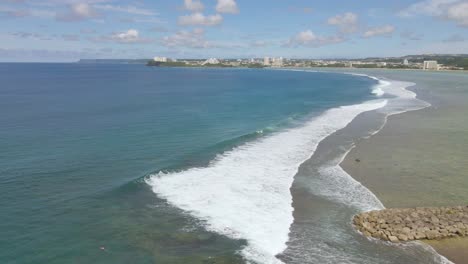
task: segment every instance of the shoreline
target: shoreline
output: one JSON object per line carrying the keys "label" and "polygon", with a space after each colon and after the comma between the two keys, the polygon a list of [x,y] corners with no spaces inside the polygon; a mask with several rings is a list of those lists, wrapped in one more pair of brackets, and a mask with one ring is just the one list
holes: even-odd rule
{"label": "shoreline", "polygon": [[[395,198],[400,191],[396,188],[397,190],[391,194],[385,190],[385,183],[379,183],[377,179],[371,179],[376,174],[374,170],[368,170],[360,168],[362,156],[368,157],[372,152],[365,152],[370,148],[374,148],[374,150],[378,148],[387,147],[391,141],[386,144],[375,144],[383,134],[381,133],[390,134],[386,131],[398,130],[398,120],[404,119],[416,112],[421,112],[425,115],[429,108],[438,108],[429,106],[415,111],[410,110],[399,113],[391,114],[386,116],[384,123],[381,128],[369,137],[357,142],[353,148],[348,151],[339,166],[356,180],[365,186],[378,197],[384,205],[391,207],[402,207],[413,206],[410,202]],[[463,251],[468,245],[468,238],[458,238],[456,239],[446,239],[442,241],[425,241],[423,242],[433,247],[440,254],[457,263],[464,263],[468,258],[468,254]],[[432,104],[430,96],[431,91],[429,89],[421,93],[416,93],[416,98]],[[406,89],[413,92],[417,88],[414,86],[406,87]],[[391,151],[384,148],[383,152]],[[362,145],[367,145],[366,150]],[[428,206],[432,206],[429,201]],[[404,184],[403,182],[396,185]],[[382,70],[381,74],[385,74]]]}
{"label": "shoreline", "polygon": [[[384,100],[389,102],[385,106],[374,111],[367,111],[358,115],[345,127],[329,135],[321,141],[310,159],[302,163],[290,189],[293,197],[294,221],[290,228],[288,247],[280,256],[281,260],[296,263],[307,259],[309,264],[321,261],[324,253],[339,260],[355,263],[384,263],[395,263],[391,260],[398,259],[404,263],[448,263],[444,257],[436,253],[433,248],[421,243],[413,243],[406,247],[392,246],[385,243],[376,243],[362,236],[349,224],[353,216],[358,213],[369,210],[384,209],[383,205],[375,194],[363,184],[347,173],[340,167],[340,163],[353,148],[355,143],[371,136],[382,129],[387,113],[396,113],[426,107],[425,103],[415,99],[415,94],[404,89],[415,83],[408,81],[395,81],[383,87],[387,80],[399,80],[395,78],[381,78],[379,74],[363,72],[351,72],[355,74],[360,73],[362,79],[371,76],[379,76],[379,82],[370,87],[370,92],[382,87],[388,94],[379,96],[377,100]],[[326,71],[326,73],[344,73],[336,71]],[[339,250],[344,247],[348,248],[346,252]],[[303,69],[299,71],[310,72]]]}

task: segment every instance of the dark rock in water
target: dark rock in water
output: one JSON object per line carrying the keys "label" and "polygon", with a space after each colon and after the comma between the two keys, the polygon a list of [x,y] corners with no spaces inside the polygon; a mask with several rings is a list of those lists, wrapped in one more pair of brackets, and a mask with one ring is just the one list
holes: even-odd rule
{"label": "dark rock in water", "polygon": [[356,215],[353,219],[353,224],[360,232],[366,236],[393,242],[400,242],[425,239],[431,240],[452,237],[457,237],[468,236],[468,206],[456,206],[458,207],[423,208],[422,207],[401,209],[395,208],[367,212]]}

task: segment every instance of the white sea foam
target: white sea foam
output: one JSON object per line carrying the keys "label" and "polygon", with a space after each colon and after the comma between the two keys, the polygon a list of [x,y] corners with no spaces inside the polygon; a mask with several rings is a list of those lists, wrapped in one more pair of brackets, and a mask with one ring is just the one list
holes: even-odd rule
{"label": "white sea foam", "polygon": [[[274,256],[286,250],[286,243],[289,239],[289,230],[293,221],[290,188],[299,166],[313,154],[319,142],[332,133],[344,127],[360,113],[377,109],[387,116],[429,106],[426,102],[415,99],[416,94],[406,89],[414,83],[387,81],[363,74],[352,74],[365,76],[380,81],[371,92],[380,97],[385,93],[396,96],[388,100],[376,100],[359,105],[347,106],[329,110],[322,115],[307,122],[303,126],[283,131],[243,145],[220,155],[205,168],[194,168],[179,172],[159,173],[148,178],[147,182],[159,196],[167,199],[173,205],[185,210],[197,218],[205,220],[207,229],[238,239],[246,239],[249,243],[242,251],[243,256],[249,260],[260,263],[283,263]],[[339,160],[331,161],[319,168],[320,173],[325,179],[317,179],[320,186],[318,194],[339,202],[367,210],[384,208],[382,204],[374,194],[344,171],[339,165],[344,155]],[[443,262],[444,258],[434,252]],[[432,247],[426,250],[433,252]]]}
{"label": "white sea foam", "polygon": [[374,100],[362,104],[347,106],[331,109],[307,122],[302,126],[285,130],[243,145],[220,155],[206,167],[200,168],[194,168],[178,172],[159,173],[148,178],[147,182],[152,188],[155,193],[164,198],[173,205],[185,210],[194,216],[205,221],[207,229],[217,232],[236,239],[246,239],[248,244],[242,251],[243,256],[252,261],[262,263],[283,263],[274,256],[286,250],[286,243],[289,238],[289,230],[293,220],[292,198],[290,188],[299,167],[303,162],[311,157],[321,140],[350,123],[359,113],[385,107],[387,100]]}
{"label": "white sea foam", "polygon": [[[383,209],[384,207],[378,198],[368,189],[344,171],[340,165],[351,149],[335,160],[331,160],[318,168],[320,172],[314,182],[321,187],[317,189],[319,195],[325,196],[332,200],[338,201],[341,203],[357,207],[364,211]],[[364,76],[378,81],[379,83],[374,89],[373,93],[377,95],[389,94],[395,97],[387,100],[386,106],[378,109],[377,111],[385,115],[385,119],[381,127],[374,131],[370,131],[369,136],[375,135],[383,128],[387,121],[388,116],[405,112],[421,109],[430,106],[430,104],[416,98],[416,93],[406,89],[416,84],[415,83],[391,80],[386,80],[360,73],[345,73],[357,76]]]}
{"label": "white sea foam", "polygon": [[385,81],[381,80],[379,80],[379,84],[375,86],[373,90],[372,89],[372,93],[376,95],[377,96],[381,96],[385,94],[383,88],[390,85],[390,82]]}
{"label": "white sea foam", "polygon": [[[341,74],[345,74],[357,76],[360,76],[372,79],[378,81],[378,84],[374,86],[371,92],[373,94],[379,97],[384,95],[385,93],[384,88],[392,84],[391,83],[391,82],[380,79],[376,77],[364,74],[357,73],[343,72],[339,72]],[[288,71],[306,72],[323,73],[336,73],[338,72],[329,71],[318,71],[314,70],[296,69],[285,69]],[[283,69],[278,69],[281,70],[285,70]]]}

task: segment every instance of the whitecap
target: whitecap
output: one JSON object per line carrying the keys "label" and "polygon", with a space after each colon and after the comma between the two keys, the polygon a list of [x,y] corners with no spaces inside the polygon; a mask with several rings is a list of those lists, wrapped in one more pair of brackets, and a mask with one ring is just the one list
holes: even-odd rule
{"label": "whitecap", "polygon": [[146,181],[157,195],[166,199],[169,203],[186,211],[197,218],[204,220],[207,229],[235,239],[246,239],[248,244],[242,251],[242,255],[249,260],[261,263],[283,263],[275,256],[285,250],[293,217],[292,197],[290,188],[300,165],[312,156],[320,141],[348,124],[360,113],[381,108],[386,105],[387,100],[374,100],[361,104],[333,108],[310,120],[301,126],[284,130],[242,145],[220,155],[206,167],[194,168],[177,172],[161,172],[151,176]]}

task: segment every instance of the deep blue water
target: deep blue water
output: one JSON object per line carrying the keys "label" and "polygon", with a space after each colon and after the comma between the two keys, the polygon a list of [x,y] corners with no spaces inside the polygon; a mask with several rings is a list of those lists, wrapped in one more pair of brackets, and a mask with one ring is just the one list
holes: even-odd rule
{"label": "deep blue water", "polygon": [[301,123],[305,119],[318,115],[329,108],[359,103],[374,98],[370,91],[377,82],[369,78],[342,74],[250,69],[151,68],[140,65],[27,64],[26,64],[0,64],[0,263],[243,263],[237,252],[246,242],[241,240],[233,240],[207,231],[193,218],[157,197],[142,179],[151,173],[163,170],[175,170],[207,164],[215,155],[238,145]]}

